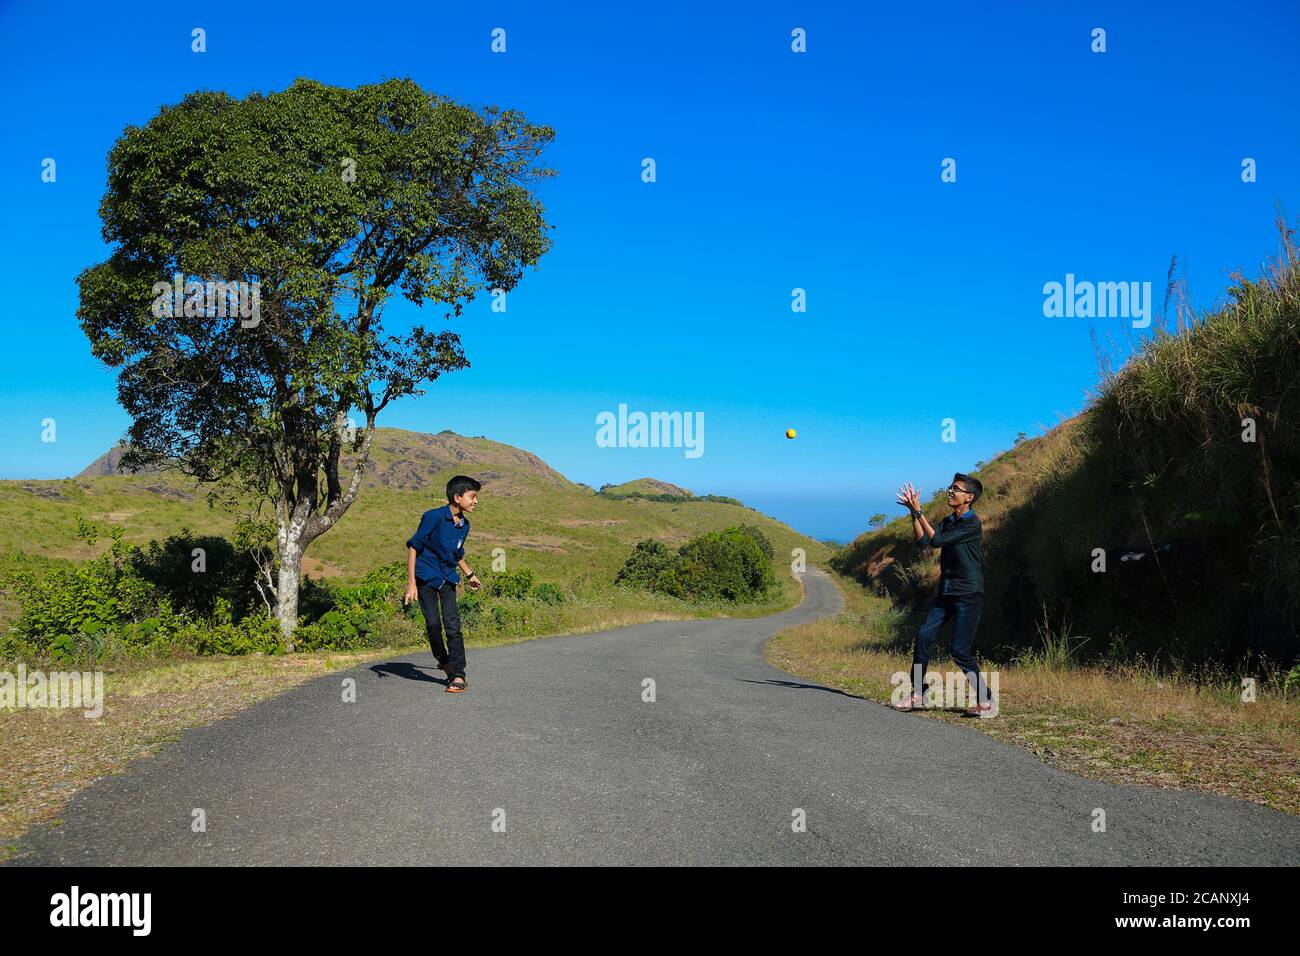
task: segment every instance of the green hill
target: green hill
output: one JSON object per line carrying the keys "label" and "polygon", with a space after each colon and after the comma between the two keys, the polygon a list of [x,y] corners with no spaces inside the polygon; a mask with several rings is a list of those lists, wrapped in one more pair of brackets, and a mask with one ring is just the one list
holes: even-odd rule
{"label": "green hill", "polygon": [[[824,561],[831,549],[766,516],[739,505],[701,501],[663,502],[639,498],[611,499],[572,482],[530,452],[484,438],[472,438],[445,432],[433,435],[381,427],[375,434],[370,462],[361,493],[343,520],[309,547],[303,569],[309,574],[352,581],[377,566],[405,559],[404,545],[424,510],[445,504],[444,483],[455,473],[467,473],[484,482],[467,556],[472,565],[489,566],[494,548],[504,548],[510,567],[530,568],[542,580],[569,584],[584,576],[611,581],[636,541],[650,537],[675,547],[702,532],[744,522],[759,523],[768,533],[779,557],[795,547],[805,548],[810,562]],[[136,544],[164,538],[185,526],[197,533],[230,534],[234,522],[231,514],[208,507],[205,490],[174,471],[122,474],[117,467],[119,449],[103,455],[76,477],[59,480],[0,481],[0,557],[20,551],[82,561],[94,552],[74,535],[78,512],[93,522],[123,526],[127,540]],[[630,485],[676,487],[644,479]]]}
{"label": "green hill", "polygon": [[602,486],[599,490],[600,494],[625,496],[638,494],[647,496],[660,495],[667,495],[687,498],[695,496],[690,490],[666,482],[651,478],[642,478],[619,484],[610,484]]}
{"label": "green hill", "polygon": [[[1085,412],[1037,438],[1024,441],[976,471],[986,488],[976,510],[984,521],[987,592],[982,630],[984,646],[1005,659],[1022,648],[1067,647],[1082,655],[1196,668],[1265,659],[1286,669],[1300,659],[1300,263],[1288,241],[1285,254],[1257,282],[1236,278],[1225,305],[1197,318],[1180,309],[1174,323],[1163,323],[1119,372],[1106,376]],[[915,607],[932,592],[938,574],[935,555],[919,552],[908,521],[902,518],[861,536],[831,560],[834,567]],[[948,512],[938,496],[925,509],[933,522]]]}

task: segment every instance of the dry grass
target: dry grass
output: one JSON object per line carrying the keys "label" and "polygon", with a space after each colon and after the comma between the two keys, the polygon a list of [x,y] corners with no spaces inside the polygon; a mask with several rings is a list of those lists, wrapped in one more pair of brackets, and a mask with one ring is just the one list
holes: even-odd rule
{"label": "dry grass", "polygon": [[[1155,679],[1134,668],[1119,670],[1083,667],[1000,666],[1000,717],[990,720],[971,720],[951,711],[928,711],[917,718],[949,720],[1027,749],[1053,767],[1105,781],[1208,792],[1246,800],[1292,814],[1300,814],[1300,701],[1262,687],[1255,703],[1242,703],[1239,687],[1198,685],[1189,680]],[[767,648],[769,660],[790,672],[881,703],[890,701],[890,675],[910,668],[910,651],[903,650],[898,619],[886,600],[870,595],[852,581],[836,578],[846,598],[846,611],[835,618],[816,621],[778,634]],[[952,665],[939,656],[932,667],[946,671]]]}

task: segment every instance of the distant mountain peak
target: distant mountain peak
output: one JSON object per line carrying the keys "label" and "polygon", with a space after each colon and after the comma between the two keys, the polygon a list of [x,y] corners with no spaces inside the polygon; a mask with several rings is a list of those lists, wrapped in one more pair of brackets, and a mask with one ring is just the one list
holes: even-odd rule
{"label": "distant mountain peak", "polygon": [[677,497],[694,497],[694,493],[688,489],[660,480],[646,477],[619,484],[608,484],[601,487],[599,492],[611,494],[630,494],[634,493],[664,495],[669,495]]}
{"label": "distant mountain peak", "polygon": [[[519,481],[533,479],[560,486],[570,486],[571,482],[532,452],[488,439],[462,436],[447,428],[435,435],[393,428],[376,428],[367,465],[365,483],[404,490],[433,489],[440,494],[450,474],[467,474],[478,479],[497,493],[509,495],[519,492]],[[133,473],[122,468],[121,461],[128,446],[118,445],[101,455],[76,476],[80,478],[129,475]],[[344,453],[342,467],[346,471],[353,456]],[[154,467],[135,474],[155,473],[163,469]]]}
{"label": "distant mountain peak", "polygon": [[162,469],[154,466],[146,467],[137,472],[132,472],[121,467],[121,459],[128,449],[128,445],[117,445],[98,457],[74,477],[81,478],[86,478],[116,475],[145,474],[156,473]]}

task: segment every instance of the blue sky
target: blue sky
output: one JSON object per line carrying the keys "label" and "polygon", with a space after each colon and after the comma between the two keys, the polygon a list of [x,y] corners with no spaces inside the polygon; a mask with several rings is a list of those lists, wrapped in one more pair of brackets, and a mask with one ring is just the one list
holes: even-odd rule
{"label": "blue sky", "polygon": [[[0,231],[0,276],[8,293],[0,355],[0,397],[11,432],[0,459],[0,478],[73,475],[120,437],[128,420],[116,402],[114,374],[94,361],[75,319],[77,273],[106,256],[97,215],[108,151],[121,132],[196,89],[282,90],[299,75],[347,87],[403,75],[461,102],[509,106],[558,131],[546,158],[560,175],[542,186],[555,246],[497,314],[481,299],[456,324],[473,367],[388,410],[381,425],[486,436],[532,450],[572,479],[598,485],[651,475],[703,492],[734,495],[818,537],[852,538],[907,479],[926,489],[1081,409],[1099,374],[1090,329],[1124,347],[1135,334],[1125,320],[1044,318],[1042,285],[1070,274],[1096,281],[1151,281],[1158,303],[1174,253],[1196,305],[1214,304],[1235,268],[1252,274],[1279,246],[1273,223],[1280,210],[1294,224],[1300,207],[1300,131],[1293,97],[1300,84],[1300,6],[1292,2],[903,5],[830,3],[485,4],[458,10],[429,5],[304,3],[297,14],[253,3],[132,3],[129,18],[105,4],[72,4],[56,15],[47,4],[11,0],[0,7],[0,92],[7,121],[0,161],[6,227]],[[595,417],[618,408],[704,412],[705,452],[597,447]],[[192,54],[190,30],[206,29],[208,52]],[[790,311],[793,288],[807,289],[807,313]],[[808,53],[790,51],[793,28],[806,29]],[[641,182],[642,158],[656,159],[657,183]],[[957,182],[941,183],[941,160],[957,160]],[[490,52],[494,27],[506,29],[507,53]],[[1242,158],[1256,160],[1258,182],[1241,182]],[[57,442],[41,442],[42,419],[57,420]],[[43,158],[57,160],[57,182],[41,182]],[[1106,29],[1106,53],[1090,52],[1095,27]],[[956,419],[956,442],[941,441],[942,419]],[[402,302],[387,317],[396,326],[413,318]]]}

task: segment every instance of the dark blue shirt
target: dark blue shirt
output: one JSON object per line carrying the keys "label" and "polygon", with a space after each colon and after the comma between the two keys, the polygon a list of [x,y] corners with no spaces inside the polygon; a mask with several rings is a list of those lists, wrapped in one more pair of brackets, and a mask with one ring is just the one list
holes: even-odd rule
{"label": "dark blue shirt", "polygon": [[439,588],[446,582],[459,583],[460,579],[456,571],[457,562],[464,557],[464,543],[470,531],[470,524],[465,514],[460,514],[460,525],[455,520],[449,505],[424,512],[418,528],[406,544],[417,551],[415,570],[417,581],[430,583]]}
{"label": "dark blue shirt", "polygon": [[932,535],[923,537],[920,542],[923,546],[940,548],[940,593],[947,595],[982,593],[984,589],[982,558],[982,524],[972,509],[960,516],[950,514],[943,519]]}

